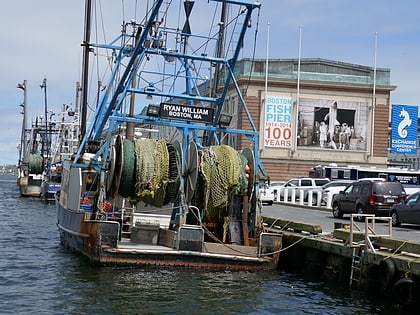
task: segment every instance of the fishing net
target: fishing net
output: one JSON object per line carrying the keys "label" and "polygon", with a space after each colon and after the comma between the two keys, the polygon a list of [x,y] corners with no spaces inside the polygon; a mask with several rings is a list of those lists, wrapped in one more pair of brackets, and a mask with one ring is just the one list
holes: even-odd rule
{"label": "fishing net", "polygon": [[169,153],[165,140],[141,139],[135,140],[135,152],[137,159],[136,181],[135,194],[138,201],[142,201],[153,206],[163,206],[165,198],[166,187],[169,177]]}
{"label": "fishing net", "polygon": [[29,154],[29,173],[37,174],[41,174],[43,172],[44,164],[44,160],[41,154],[39,153]]}
{"label": "fishing net", "polygon": [[169,159],[169,177],[168,182],[166,188],[165,196],[163,204],[165,205],[174,201],[177,197],[180,185],[180,162],[181,158],[173,145],[169,143],[166,143],[168,151]]}
{"label": "fishing net", "polygon": [[119,189],[118,191],[121,196],[126,197],[134,197],[135,178],[136,174],[135,170],[136,164],[136,158],[134,144],[132,141],[125,139],[123,141],[123,160],[122,158],[123,163],[120,181],[119,185]]}
{"label": "fishing net", "polygon": [[214,146],[204,149],[202,153],[201,170],[203,174],[203,178],[206,182],[207,190],[205,194],[206,214],[206,218],[210,221],[216,220],[222,216],[220,210],[228,205],[231,194],[244,194],[248,186],[248,182],[245,176],[245,172],[246,158],[240,156],[238,152],[231,147],[226,145]]}

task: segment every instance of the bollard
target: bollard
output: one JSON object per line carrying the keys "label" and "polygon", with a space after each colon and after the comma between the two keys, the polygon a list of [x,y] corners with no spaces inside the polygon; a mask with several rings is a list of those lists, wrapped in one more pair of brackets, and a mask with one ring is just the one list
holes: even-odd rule
{"label": "bollard", "polygon": [[321,207],[322,197],[322,191],[318,191],[317,194],[317,200],[316,205],[317,207]]}
{"label": "bollard", "polygon": [[313,193],[312,191],[308,191],[308,205],[311,206],[312,206],[313,202]]}
{"label": "bollard", "polygon": [[332,204],[332,197],[333,197],[330,191],[329,193],[328,191],[327,196],[327,202],[326,206],[327,208],[331,208]]}
{"label": "bollard", "polygon": [[288,202],[288,190],[286,187],[283,191],[283,195],[284,199],[283,200],[284,202]]}
{"label": "bollard", "polygon": [[299,204],[302,205],[304,204],[304,192],[303,190],[299,190]]}
{"label": "bollard", "polygon": [[296,197],[296,190],[294,189],[292,189],[291,194],[291,203],[295,203]]}

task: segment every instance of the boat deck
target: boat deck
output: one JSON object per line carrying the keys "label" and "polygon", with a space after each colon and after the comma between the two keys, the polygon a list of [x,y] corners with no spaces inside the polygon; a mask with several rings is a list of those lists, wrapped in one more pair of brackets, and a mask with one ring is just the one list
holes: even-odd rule
{"label": "boat deck", "polygon": [[131,251],[135,250],[150,251],[165,251],[169,252],[171,251],[176,252],[175,248],[171,248],[166,246],[154,244],[145,244],[141,243],[133,242],[128,238],[122,238],[120,242],[118,244],[117,250],[120,251]]}

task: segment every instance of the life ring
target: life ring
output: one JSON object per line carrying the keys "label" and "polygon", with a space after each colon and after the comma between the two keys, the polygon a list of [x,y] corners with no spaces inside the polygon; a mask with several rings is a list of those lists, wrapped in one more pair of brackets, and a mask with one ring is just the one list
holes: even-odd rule
{"label": "life ring", "polygon": [[396,266],[394,261],[390,258],[386,258],[380,261],[378,272],[379,272],[379,279],[380,283],[383,288],[387,289],[391,288],[394,284],[396,279]]}
{"label": "life ring", "polygon": [[393,290],[392,288],[393,295],[399,304],[407,306],[417,304],[419,301],[420,296],[420,292],[419,288],[414,280],[410,278],[402,278],[397,281],[394,285]]}

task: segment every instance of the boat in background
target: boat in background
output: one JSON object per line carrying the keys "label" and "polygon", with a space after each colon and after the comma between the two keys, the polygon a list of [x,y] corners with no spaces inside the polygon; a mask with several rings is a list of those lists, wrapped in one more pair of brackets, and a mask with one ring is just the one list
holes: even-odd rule
{"label": "boat in background", "polygon": [[[45,202],[54,202],[56,193],[60,190],[61,186],[62,166],[62,162],[67,159],[69,159],[77,152],[79,145],[80,126],[78,106],[74,109],[70,106],[66,104],[63,104],[61,112],[56,120],[50,120],[50,124],[49,133],[51,146],[50,155],[46,160],[46,164],[44,176],[41,188],[41,195]],[[77,88],[77,92],[81,89]]]}
{"label": "boat in background", "polygon": [[23,118],[21,136],[21,142],[19,145],[19,159],[17,167],[17,183],[20,192],[20,196],[25,197],[41,197],[41,187],[43,179],[44,163],[44,158],[40,146],[42,147],[43,139],[45,135],[44,129],[40,125],[37,117],[29,129],[27,126],[27,83],[25,79],[24,82],[17,85],[17,88],[22,89],[24,93],[24,101],[20,106],[24,109],[22,110]]}
{"label": "boat in background", "polygon": [[[252,11],[261,7],[258,2],[247,0],[223,0],[177,2],[158,0],[148,2],[145,18],[140,21],[123,21],[121,32],[117,39],[107,44],[94,44],[90,42],[91,0],[86,0],[86,7],[81,113],[81,133],[83,137],[76,156],[63,162],[61,190],[56,194],[57,222],[61,244],[88,257],[92,263],[102,265],[172,267],[242,270],[277,269],[282,239],[281,234],[266,232],[262,224],[259,182],[267,177],[259,156],[259,135],[234,76],[234,68],[247,30],[251,25]],[[100,98],[88,128],[86,121],[89,54],[93,51],[95,56],[107,56],[107,65],[112,67],[109,79],[100,91]],[[233,113],[228,111],[233,105],[228,100],[237,102],[244,110],[243,120],[248,120],[249,130],[231,128]],[[207,33],[200,29],[203,25],[220,31]],[[238,12],[229,22],[226,12]],[[180,25],[178,13],[183,11],[186,15]],[[219,22],[210,12],[222,16]],[[108,49],[109,53],[99,53],[99,49]],[[193,34],[194,27],[201,30]]]}

